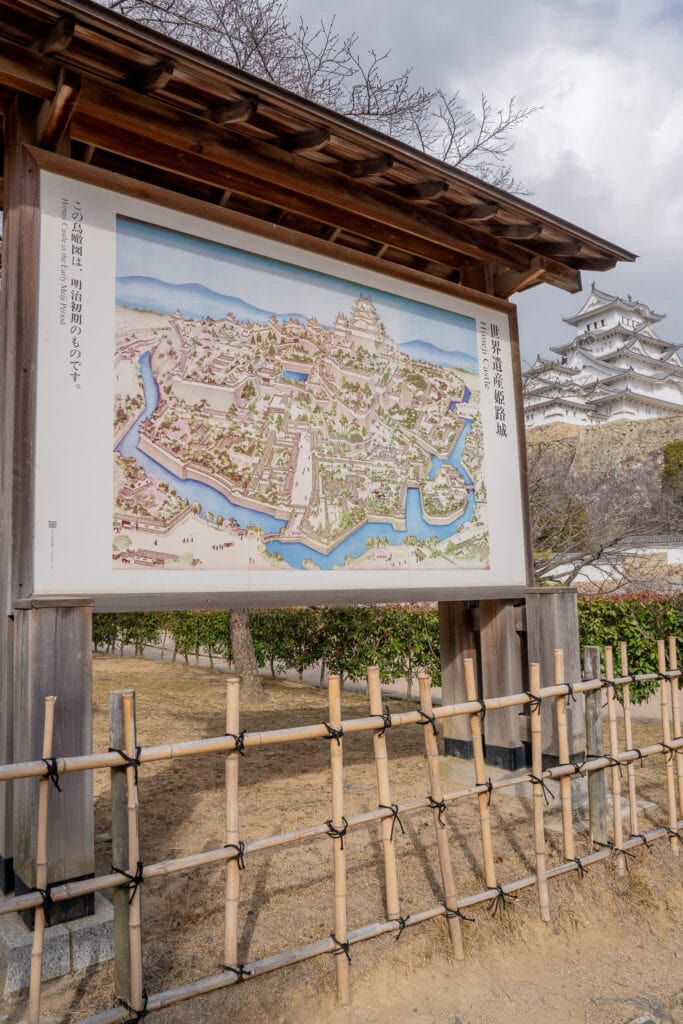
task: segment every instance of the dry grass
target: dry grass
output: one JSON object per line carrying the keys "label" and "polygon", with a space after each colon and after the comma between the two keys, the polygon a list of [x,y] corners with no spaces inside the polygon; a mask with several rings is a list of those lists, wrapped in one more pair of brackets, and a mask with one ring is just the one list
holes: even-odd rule
{"label": "dry grass", "polygon": [[[353,1008],[344,1010],[334,1004],[334,958],[327,956],[153,1015],[155,1024],[223,1021],[228,1014],[244,1024],[266,1021],[387,1021],[453,1022],[456,1009],[464,1024],[493,1024],[499,1020],[620,1024],[637,1016],[626,1003],[603,1002],[589,991],[597,962],[604,964],[594,981],[622,998],[627,990],[610,968],[612,950],[626,956],[633,945],[632,979],[641,963],[656,993],[669,997],[683,984],[680,954],[681,870],[662,841],[652,851],[638,850],[625,880],[617,878],[612,864],[595,865],[581,883],[576,875],[551,882],[552,925],[539,923],[534,888],[525,890],[508,911],[492,917],[486,904],[476,908],[476,925],[465,925],[466,964],[450,963],[446,925],[441,919],[405,931],[398,944],[392,935],[353,947]],[[327,837],[250,856],[241,874],[240,961],[246,962],[329,935],[333,929],[332,844]],[[144,883],[145,982],[151,993],[221,971],[224,869],[211,867]],[[94,705],[95,750],[108,746],[107,697],[110,690],[132,687],[137,691],[138,739],[142,746],[224,733],[224,677],[208,670],[103,656],[96,658]],[[218,755],[145,765],[140,774],[142,863],[219,847],[224,843],[224,759]],[[325,821],[330,815],[329,740],[251,749],[240,760],[240,812],[242,837],[249,840]],[[405,832],[396,841],[403,915],[438,904],[441,894],[431,811],[422,810],[403,817]],[[346,838],[350,929],[383,919],[383,868],[378,824],[352,830]],[[491,805],[498,881],[504,884],[534,872],[531,805],[509,794],[496,794]],[[322,722],[328,715],[325,692],[273,681],[266,706],[243,705],[241,728],[251,731]],[[112,1004],[112,976],[109,964],[86,973],[87,977],[46,985],[43,1004],[49,1020],[71,1022]],[[476,800],[469,798],[455,804],[446,817],[459,896],[484,890]],[[428,795],[422,727],[409,726],[387,731],[394,802]],[[371,734],[344,738],[346,817],[378,805]],[[639,796],[656,804],[642,814],[644,830],[664,820],[664,758],[652,757],[637,773]],[[110,812],[107,772],[96,773],[96,871],[106,873],[111,867]],[[369,713],[366,697],[346,692],[342,712],[346,719]],[[636,745],[658,740],[656,725],[637,725]],[[559,833],[549,832],[549,866],[562,860]],[[4,1020],[20,1021],[22,1009],[16,1006]],[[507,991],[506,1014],[493,1010],[504,996]],[[585,840],[578,838],[578,854],[589,851]]]}

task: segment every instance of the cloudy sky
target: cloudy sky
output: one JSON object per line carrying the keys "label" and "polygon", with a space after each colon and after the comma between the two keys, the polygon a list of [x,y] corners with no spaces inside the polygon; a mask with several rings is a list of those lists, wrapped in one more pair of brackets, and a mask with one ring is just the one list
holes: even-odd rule
{"label": "cloudy sky", "polygon": [[[455,91],[475,107],[483,90],[495,106],[504,106],[513,94],[521,105],[543,107],[518,133],[512,168],[533,193],[530,201],[640,255],[635,264],[620,265],[608,273],[583,272],[584,296],[593,279],[600,289],[641,299],[657,312],[668,314],[659,331],[666,340],[683,343],[683,290],[679,281],[683,208],[683,0],[487,0],[345,0],[344,7],[333,0],[290,0],[290,13],[312,24],[335,13],[339,31],[358,33],[361,47],[391,51],[395,69],[411,65],[421,83]],[[575,314],[583,300],[543,284],[518,297],[523,359],[527,360],[572,336],[562,317]]]}

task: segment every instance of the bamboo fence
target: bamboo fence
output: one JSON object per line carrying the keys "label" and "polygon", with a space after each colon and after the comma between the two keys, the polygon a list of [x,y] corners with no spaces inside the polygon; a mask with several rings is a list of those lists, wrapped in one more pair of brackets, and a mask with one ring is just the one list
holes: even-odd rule
{"label": "bamboo fence", "polygon": [[[239,732],[239,678],[226,679],[226,735],[144,748],[136,745],[135,696],[132,690],[110,695],[112,747],[107,752],[69,757],[51,755],[55,698],[47,698],[42,760],[0,766],[0,782],[31,777],[39,780],[36,889],[0,901],[0,915],[35,908],[35,926],[29,990],[29,1024],[38,1020],[45,916],[50,904],[96,892],[115,892],[116,1005],[88,1018],[81,1024],[105,1024],[140,1019],[155,1011],[323,954],[335,954],[338,996],[342,1003],[350,1002],[350,947],[357,943],[445,916],[456,959],[464,957],[462,925],[466,909],[488,901],[495,911],[519,891],[536,886],[541,920],[550,921],[549,880],[613,857],[621,873],[633,848],[667,837],[674,857],[683,835],[683,738],[681,732],[676,641],[671,637],[667,651],[664,641],[658,642],[658,673],[629,675],[626,649],[620,648],[621,677],[614,677],[611,648],[604,650],[605,677],[566,683],[561,650],[555,653],[554,685],[541,688],[539,665],[530,665],[528,692],[477,700],[473,662],[465,660],[466,702],[433,708],[429,676],[420,675],[420,709],[393,713],[382,709],[377,668],[367,671],[371,715],[342,721],[339,678],[329,677],[329,721],[318,724],[255,732]],[[327,937],[244,964],[239,962],[239,870],[245,856],[322,837],[333,838],[332,896],[334,931]],[[225,866],[225,912],[223,962],[218,973],[154,994],[146,994],[142,969],[141,890],[147,880],[222,862]],[[138,770],[147,764],[218,752],[225,754],[225,846],[142,866],[139,847]],[[240,754],[253,748],[322,738],[330,741],[331,817],[326,822],[249,841],[241,839],[238,812]],[[112,835],[116,838],[115,854],[126,861],[106,875],[69,882],[48,884],[47,818],[49,798],[55,814],[58,797],[49,784],[64,773],[108,768],[112,775]],[[439,904],[401,917],[394,841],[399,815],[432,809],[443,898]],[[492,793],[525,782],[531,783],[535,873],[502,885],[497,882],[489,806]],[[379,827],[383,853],[386,919],[348,930],[345,833],[373,822]],[[485,714],[529,704],[532,770],[494,781],[486,777],[481,723]],[[609,773],[613,800],[612,840],[579,858],[575,852],[570,783],[573,775],[590,776],[595,772]],[[466,895],[457,892],[445,819],[460,799],[476,798],[482,846],[484,891]],[[385,730],[422,725],[430,795],[399,804],[392,803]],[[607,699],[610,753],[573,764],[568,755],[566,703],[577,695],[604,693]],[[361,733],[371,736],[377,775],[378,806],[347,818],[344,813],[344,736]],[[462,715],[468,718],[474,758],[474,785],[444,793],[439,768],[438,721]],[[665,756],[667,820],[644,834],[638,831],[634,763],[652,755]],[[659,681],[662,740],[639,749],[633,748],[628,686],[632,681]],[[549,868],[546,861],[545,804],[550,779],[559,781],[564,861]],[[542,770],[541,706],[544,700],[554,705],[561,763]],[[628,771],[630,836],[624,838],[620,802],[621,767]],[[622,687],[626,749],[619,750],[616,687]]]}

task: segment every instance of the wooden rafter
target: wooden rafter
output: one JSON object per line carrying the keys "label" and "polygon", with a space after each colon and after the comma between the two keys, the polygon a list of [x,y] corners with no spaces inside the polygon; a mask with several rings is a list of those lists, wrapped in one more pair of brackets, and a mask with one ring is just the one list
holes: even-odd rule
{"label": "wooden rafter", "polygon": [[463,221],[485,221],[499,214],[500,208],[498,204],[487,202],[488,203],[466,204],[453,204],[448,207],[446,211],[449,216],[456,220]]}
{"label": "wooden rafter", "polygon": [[373,176],[384,173],[394,165],[394,161],[392,157],[388,155],[382,155],[377,157],[373,157],[361,160],[340,162],[334,165],[334,169],[339,171],[349,177],[357,179]]}
{"label": "wooden rafter", "polygon": [[520,292],[540,282],[545,272],[546,267],[544,258],[539,256],[533,259],[528,271],[520,274],[513,271],[500,271],[496,273],[494,281],[494,292],[498,297],[507,299],[516,292]]}
{"label": "wooden rafter", "polygon": [[316,127],[292,133],[286,133],[279,137],[277,143],[280,148],[289,153],[296,153],[318,149],[330,140],[331,134],[329,129]]}
{"label": "wooden rafter", "polygon": [[254,97],[248,97],[215,106],[206,110],[204,116],[209,120],[217,124],[225,125],[230,123],[245,122],[251,119],[258,109],[258,100]]}
{"label": "wooden rafter", "polygon": [[41,54],[50,55],[61,53],[68,49],[74,37],[75,31],[75,20],[73,16],[67,15],[57,20],[40,39],[35,42],[32,48]]}
{"label": "wooden rafter", "polygon": [[41,147],[52,150],[56,149],[67,131],[75,110],[81,90],[81,79],[79,75],[66,68],[62,68],[59,74],[56,91],[51,100],[45,100],[38,117],[37,128],[37,142]]}
{"label": "wooden rafter", "polygon": [[174,63],[164,58],[152,66],[133,69],[129,77],[129,83],[132,88],[143,93],[151,93],[165,88],[174,74]]}
{"label": "wooden rafter", "polygon": [[542,230],[542,226],[537,223],[517,223],[515,224],[495,224],[491,226],[491,232],[498,237],[524,239],[533,237],[539,235]]}

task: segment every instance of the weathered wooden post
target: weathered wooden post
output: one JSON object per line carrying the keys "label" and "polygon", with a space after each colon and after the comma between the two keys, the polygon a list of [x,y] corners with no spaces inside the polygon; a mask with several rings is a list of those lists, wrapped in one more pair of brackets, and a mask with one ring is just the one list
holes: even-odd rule
{"label": "weathered wooden post", "polygon": [[[51,694],[58,698],[59,713],[55,722],[53,749],[55,756],[79,755],[92,750],[91,605],[81,599],[17,601],[15,609],[14,693],[14,757],[18,762],[41,758],[44,699]],[[58,803],[49,823],[49,860],[48,883],[86,877],[94,872],[94,849],[92,776],[88,771],[67,774],[59,779]],[[13,818],[15,891],[19,894],[36,885],[36,847],[37,795],[34,780],[16,781]],[[51,918],[54,924],[93,913],[93,895],[88,895],[55,904]]]}
{"label": "weathered wooden post", "polygon": [[[476,670],[477,663],[475,635],[472,626],[471,610],[465,601],[443,601],[438,603],[440,644],[442,700],[443,704],[453,704],[467,701],[464,669],[465,659],[472,659]],[[473,756],[472,740],[465,716],[456,716],[444,720],[442,724],[445,754],[471,760]]]}
{"label": "weathered wooden post", "polygon": [[[571,684],[581,680],[581,667],[579,645],[577,594],[575,588],[539,588],[527,588],[526,595],[526,615],[528,660],[540,664],[541,686],[551,685],[554,677],[554,650],[561,649],[564,653],[565,680]],[[582,696],[576,695],[576,699],[569,699],[567,706],[567,723],[569,756],[570,760],[583,761],[585,754]],[[544,768],[559,764],[559,752],[557,724],[549,701],[543,708],[543,756]]]}
{"label": "weathered wooden post", "polygon": [[[589,827],[591,843],[601,845],[606,844],[608,836],[607,823],[607,796],[605,775],[604,771],[595,771],[588,774]],[[604,753],[604,747],[602,725],[602,708],[603,692],[601,688],[585,694],[586,759],[601,757]],[[599,679],[601,674],[600,648],[596,646],[584,646],[583,651],[584,666],[583,673],[585,679]]]}
{"label": "weathered wooden post", "polygon": [[[485,600],[480,602],[479,609],[482,689],[484,698],[519,693],[524,689],[521,640],[516,628],[517,609],[511,600]],[[499,710],[487,717],[484,724],[485,744],[485,757],[487,764],[513,771],[525,764],[525,753],[520,736],[520,717],[518,707]]]}

